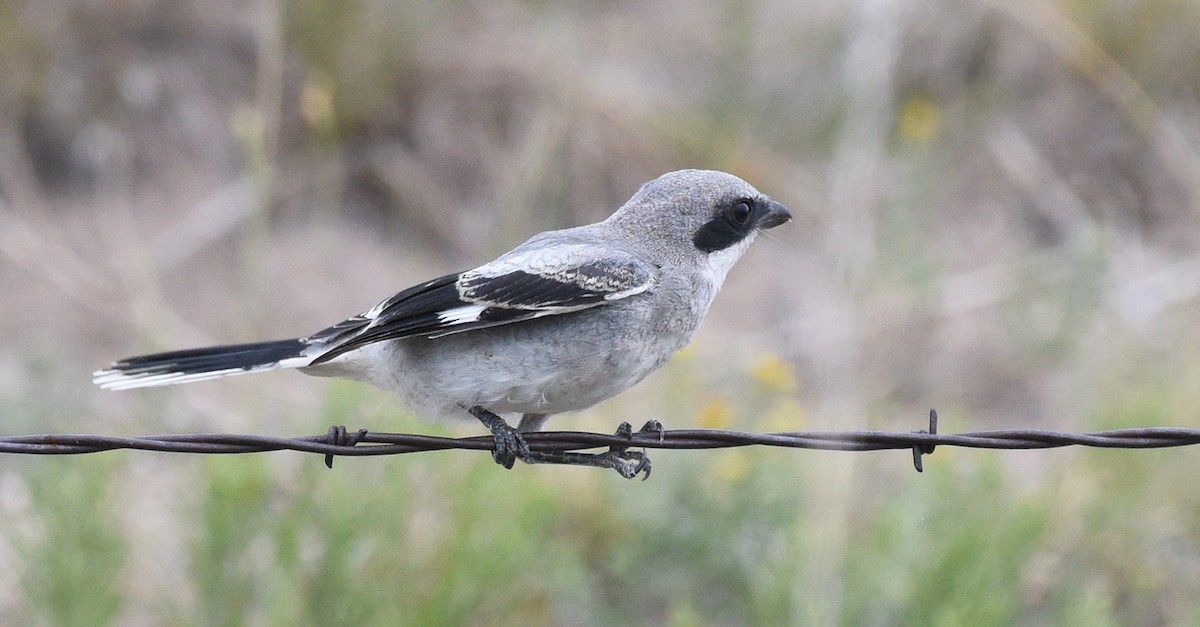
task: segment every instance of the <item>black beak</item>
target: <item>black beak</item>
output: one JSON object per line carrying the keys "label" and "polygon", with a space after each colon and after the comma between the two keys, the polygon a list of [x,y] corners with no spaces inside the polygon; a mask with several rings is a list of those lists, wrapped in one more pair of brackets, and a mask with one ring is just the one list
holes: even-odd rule
{"label": "black beak", "polygon": [[773,200],[766,200],[767,212],[759,221],[759,228],[766,230],[781,225],[791,220],[792,216],[788,209],[780,203]]}

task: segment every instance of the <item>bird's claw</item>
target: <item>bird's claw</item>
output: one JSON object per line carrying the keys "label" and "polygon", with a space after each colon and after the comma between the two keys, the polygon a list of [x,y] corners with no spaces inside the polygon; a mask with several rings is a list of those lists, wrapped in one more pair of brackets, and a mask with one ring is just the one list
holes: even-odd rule
{"label": "bird's claw", "polygon": [[497,415],[479,407],[475,407],[470,410],[492,433],[495,444],[492,453],[494,461],[507,469],[512,469],[517,459],[528,462],[530,458],[530,450],[527,442],[520,432]]}
{"label": "bird's claw", "polygon": [[[655,419],[651,419],[644,424],[636,433],[641,434],[652,433],[658,435],[658,439],[660,443],[664,441],[665,437],[665,429],[661,422]],[[621,436],[631,439],[634,433],[629,422],[621,422],[614,435]]]}
{"label": "bird's claw", "polygon": [[644,424],[639,431],[639,433],[658,433],[658,440],[661,444],[665,439],[665,429],[661,422],[655,419],[651,419]]}
{"label": "bird's claw", "polygon": [[625,479],[633,479],[640,473],[644,473],[642,480],[648,479],[651,473],[652,465],[648,456],[641,452],[635,451],[611,451],[602,455],[610,458],[612,468]]}
{"label": "bird's claw", "polygon": [[517,459],[527,459],[530,453],[527,441],[518,431],[510,427],[509,429],[499,429],[493,432],[495,447],[492,454],[494,460],[507,469],[511,469]]}
{"label": "bird's claw", "polygon": [[[644,472],[643,480],[647,479],[650,475],[652,467],[649,457],[643,452],[627,450],[629,445],[612,445],[607,453],[600,454],[600,458],[607,462],[600,465],[611,468],[627,479],[631,479]],[[624,437],[632,441],[633,432],[631,425],[627,422],[621,422],[614,435]],[[638,432],[641,433],[659,431],[661,439],[662,425],[655,420],[647,422]]]}

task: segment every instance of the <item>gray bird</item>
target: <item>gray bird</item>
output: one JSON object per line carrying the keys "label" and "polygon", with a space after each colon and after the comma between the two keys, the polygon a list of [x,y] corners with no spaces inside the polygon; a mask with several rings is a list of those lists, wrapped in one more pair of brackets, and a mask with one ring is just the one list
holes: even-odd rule
{"label": "gray bird", "polygon": [[[736,176],[717,171],[683,170],[664,175],[646,184],[607,220],[589,225],[541,233],[493,261],[470,270],[437,278],[397,293],[363,313],[304,338],[183,350],[122,359],[93,374],[96,385],[113,390],[173,384],[282,368],[296,368],[307,374],[358,379],[397,393],[427,418],[476,416],[494,434],[494,459],[509,469],[517,458],[528,463],[561,463],[612,468],[628,478],[650,469],[647,457],[618,448],[599,454],[531,452],[520,433],[539,430],[551,414],[580,410],[622,392],[656,370],[693,338],[728,272],[760,232],[791,220],[788,210]],[[500,415],[522,416],[515,430]],[[662,429],[652,420],[645,429]],[[625,423],[617,433],[630,434]]]}

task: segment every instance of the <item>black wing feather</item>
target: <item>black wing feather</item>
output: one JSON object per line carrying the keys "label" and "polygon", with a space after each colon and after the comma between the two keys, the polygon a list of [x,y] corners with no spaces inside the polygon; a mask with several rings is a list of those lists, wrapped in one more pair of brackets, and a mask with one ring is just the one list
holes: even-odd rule
{"label": "black wing feather", "polygon": [[631,258],[596,260],[592,262],[569,266],[544,274],[519,270],[497,275],[465,273],[458,283],[468,300],[520,309],[567,308],[573,309],[593,304],[652,281],[653,277],[644,265]]}
{"label": "black wing feather", "polygon": [[[394,337],[403,337],[404,331],[431,325],[437,322],[439,312],[461,304],[455,284],[460,274],[450,274],[399,292],[365,314],[350,318],[310,336],[306,340],[313,344],[327,344],[331,348],[314,360],[312,365],[319,364],[339,355],[372,342],[387,338],[378,337],[377,331],[395,330],[400,333]],[[407,335],[420,335],[414,332]]]}
{"label": "black wing feather", "polygon": [[515,271],[494,277],[465,277],[462,283],[464,293],[470,300],[488,303],[515,309],[538,309],[582,306],[603,299],[605,294],[584,288],[574,283],[563,282],[560,278],[549,278],[521,271]]}
{"label": "black wing feather", "polygon": [[[375,342],[412,337],[432,337],[515,322],[552,314],[567,313],[602,303],[614,296],[647,288],[654,276],[633,258],[618,260],[603,260],[565,267],[543,274],[517,270],[495,275],[474,271],[448,275],[398,293],[366,314],[349,319],[310,337],[312,343],[328,343],[330,347],[311,363],[317,365],[345,353]],[[445,313],[473,305],[482,308],[478,315],[454,320]]]}

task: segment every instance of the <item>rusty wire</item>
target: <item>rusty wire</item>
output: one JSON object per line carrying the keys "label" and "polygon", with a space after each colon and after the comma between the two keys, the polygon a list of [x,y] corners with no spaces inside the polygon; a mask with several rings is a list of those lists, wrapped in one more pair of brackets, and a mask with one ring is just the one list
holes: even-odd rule
{"label": "rusty wire", "polygon": [[[1132,449],[1175,447],[1200,444],[1200,429],[1173,427],[1152,427],[1073,433],[1034,429],[1010,429],[948,434],[937,433],[937,413],[931,410],[928,430],[912,432],[862,431],[809,431],[762,433],[707,429],[684,429],[634,433],[630,436],[583,432],[541,432],[524,434],[532,452],[574,451],[602,447],[632,447],[674,449],[714,449],[757,445],[790,448],[851,451],[912,449],[915,469],[922,471],[921,458],[939,446],[997,449],[1038,449],[1074,446]],[[83,454],[122,449],[188,453],[235,454],[288,450],[323,454],[331,467],[333,456],[359,456],[390,455],[453,449],[491,451],[495,445],[492,436],[457,438],[347,430],[343,427],[332,427],[327,434],[294,438],[240,434],[178,434],[132,437],[56,434],[0,436],[0,453],[46,455]]]}

